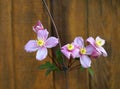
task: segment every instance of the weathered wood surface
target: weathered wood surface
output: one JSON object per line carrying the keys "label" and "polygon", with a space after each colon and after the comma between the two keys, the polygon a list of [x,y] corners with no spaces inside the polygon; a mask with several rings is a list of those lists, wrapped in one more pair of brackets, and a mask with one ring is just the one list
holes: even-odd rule
{"label": "weathered wood surface", "polygon": [[[73,71],[69,72],[68,77],[69,85],[69,89],[120,89],[120,64],[119,66],[120,60],[120,49],[119,45],[120,41],[120,34],[119,36],[120,28],[120,0],[47,0],[47,3],[49,6],[54,19],[59,31],[60,37],[62,41],[62,46],[68,42],[72,42],[76,36],[82,36],[85,40],[89,36],[97,37],[98,35],[106,40],[106,44],[105,47],[108,52],[108,57],[104,58],[104,56],[97,60],[93,60],[92,66],[96,75],[92,78],[90,77],[87,71]],[[45,28],[46,28],[54,34],[54,30],[46,11],[43,5],[41,0],[0,0],[0,34],[1,32],[0,42],[0,89],[65,89],[65,83],[64,78],[65,78],[63,73],[52,73],[46,77],[45,75],[45,71],[39,71],[38,68],[39,65],[47,60],[51,59],[47,58],[42,62],[35,60],[35,53],[26,53],[24,50],[24,46],[28,40],[32,39],[36,39],[36,34],[32,31],[32,27],[36,22],[37,20],[41,20]]]}

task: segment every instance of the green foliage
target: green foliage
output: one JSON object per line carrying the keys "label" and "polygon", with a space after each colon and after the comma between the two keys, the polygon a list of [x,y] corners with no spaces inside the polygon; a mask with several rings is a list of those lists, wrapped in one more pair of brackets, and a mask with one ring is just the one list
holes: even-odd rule
{"label": "green foliage", "polygon": [[88,68],[88,71],[92,77],[94,76],[94,72],[92,68],[90,68],[92,67]]}
{"label": "green foliage", "polygon": [[59,69],[54,65],[56,64],[51,63],[48,61],[46,61],[46,63],[39,66],[39,68],[40,70],[45,69],[46,69],[46,77],[50,72],[55,71],[59,71]]}
{"label": "green foliage", "polygon": [[59,48],[56,52],[56,54],[57,62],[61,64],[63,63],[63,62],[62,54]]}

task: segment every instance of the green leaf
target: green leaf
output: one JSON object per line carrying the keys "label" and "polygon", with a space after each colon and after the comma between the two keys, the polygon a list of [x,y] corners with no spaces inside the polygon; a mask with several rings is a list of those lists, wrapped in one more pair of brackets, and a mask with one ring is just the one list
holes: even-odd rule
{"label": "green leaf", "polygon": [[56,52],[56,55],[58,63],[63,63],[62,54],[59,48]]}
{"label": "green leaf", "polygon": [[94,72],[92,68],[88,68],[88,71],[92,77],[94,76]]}
{"label": "green leaf", "polygon": [[49,68],[50,64],[50,62],[46,61],[46,63],[45,64],[41,64],[39,67],[40,70]]}
{"label": "green leaf", "polygon": [[46,63],[39,66],[40,71],[41,70],[44,69],[48,69],[46,71],[46,76],[52,71],[59,71],[59,70],[56,66],[56,65],[47,61],[46,62]]}
{"label": "green leaf", "polygon": [[46,71],[45,75],[48,76],[52,70],[49,69],[49,67]]}

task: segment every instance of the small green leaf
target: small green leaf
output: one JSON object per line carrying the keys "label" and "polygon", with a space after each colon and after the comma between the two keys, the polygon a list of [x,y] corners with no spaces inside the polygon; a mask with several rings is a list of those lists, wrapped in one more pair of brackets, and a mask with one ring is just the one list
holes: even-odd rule
{"label": "small green leaf", "polygon": [[50,64],[50,62],[46,61],[46,63],[45,64],[41,64],[39,67],[40,70],[49,68]]}
{"label": "small green leaf", "polygon": [[48,76],[52,70],[48,68],[46,71],[45,75]]}
{"label": "small green leaf", "polygon": [[62,54],[59,48],[56,52],[56,55],[58,63],[63,63],[62,56]]}
{"label": "small green leaf", "polygon": [[39,66],[39,69],[43,70],[41,69],[47,69],[46,72],[46,76],[52,71],[59,71],[59,70],[56,66],[55,64],[51,63],[48,61],[46,61],[46,63]]}
{"label": "small green leaf", "polygon": [[92,77],[94,76],[94,72],[92,68],[90,68],[92,67],[88,68],[88,71]]}

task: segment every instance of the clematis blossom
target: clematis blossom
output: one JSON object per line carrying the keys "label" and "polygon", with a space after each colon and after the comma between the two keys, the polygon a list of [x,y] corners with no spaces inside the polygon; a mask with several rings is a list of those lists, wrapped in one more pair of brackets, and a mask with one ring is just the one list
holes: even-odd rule
{"label": "clematis blossom", "polygon": [[36,24],[36,25],[33,26],[33,31],[37,33],[39,30],[44,30],[44,28],[41,22],[39,20]]}
{"label": "clematis blossom", "polygon": [[72,44],[68,44],[64,45],[61,49],[61,51],[69,60],[72,56],[72,58],[76,58],[77,54],[79,51],[75,46],[74,43],[70,43]]}
{"label": "clematis blossom", "polygon": [[89,37],[87,40],[87,42],[88,42],[93,46],[94,50],[92,54],[93,57],[98,57],[98,56],[102,55],[106,57],[107,55],[107,54],[106,50],[102,47],[105,43],[105,40],[100,38],[98,35],[94,41],[94,38],[93,37]]}
{"label": "clematis blossom", "polygon": [[25,50],[28,52],[33,52],[37,51],[36,55],[36,59],[38,60],[42,60],[45,59],[48,53],[48,52],[47,48],[51,48],[56,46],[58,43],[58,38],[54,37],[49,37],[48,39],[48,34],[50,33],[46,30],[39,30],[37,34],[37,40],[32,40],[28,41],[28,42],[25,46]]}
{"label": "clematis blossom", "polygon": [[84,41],[82,37],[76,37],[74,41],[74,44],[78,47],[79,51],[79,54],[80,62],[82,66],[82,67],[87,68],[89,68],[91,65],[91,58],[90,60],[89,55],[91,55],[93,51],[93,48],[89,45],[85,47],[84,45]]}

